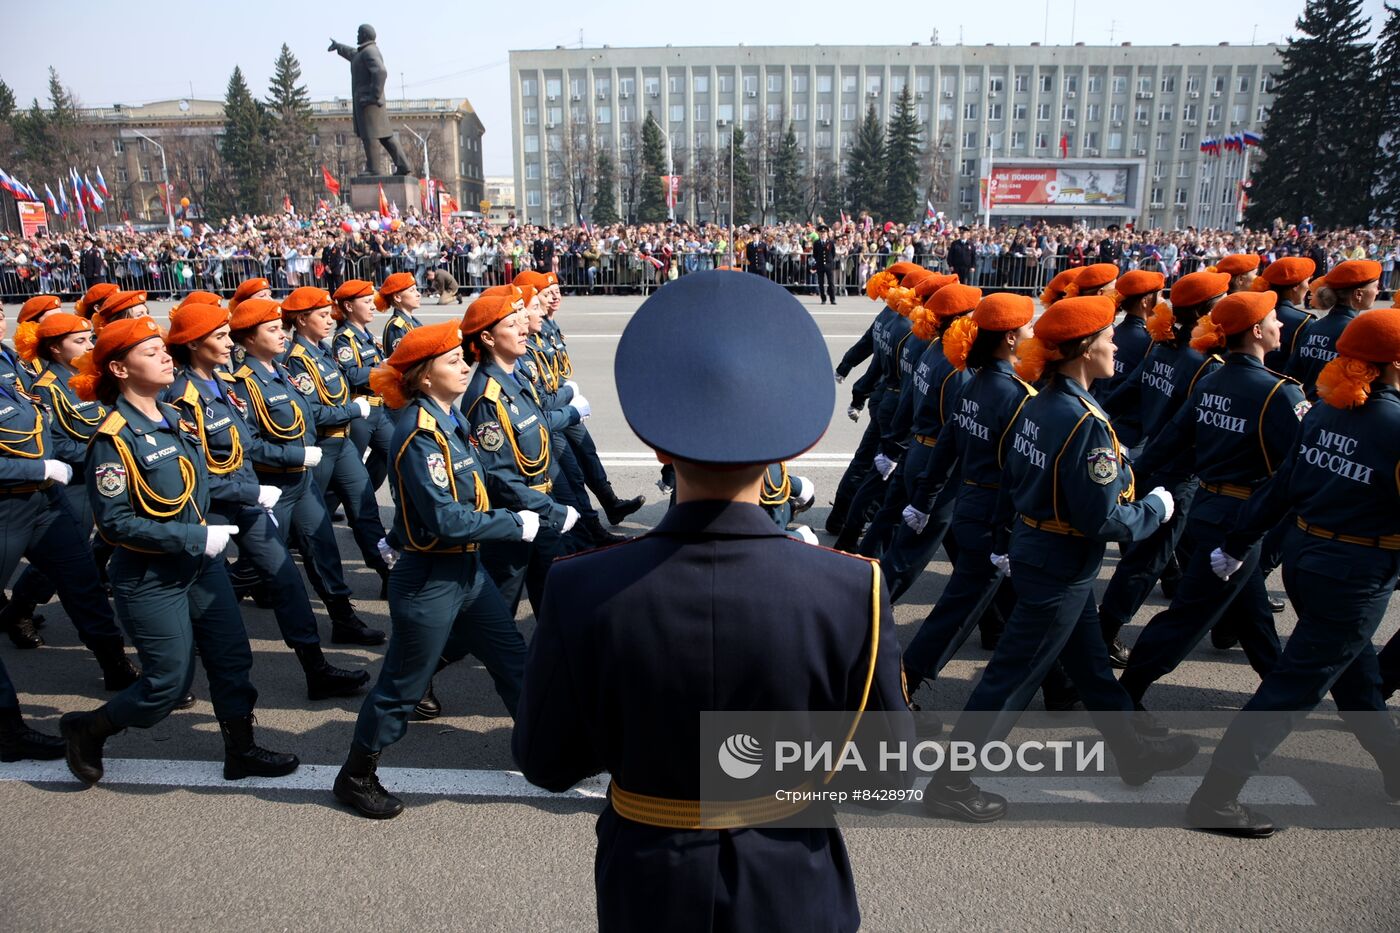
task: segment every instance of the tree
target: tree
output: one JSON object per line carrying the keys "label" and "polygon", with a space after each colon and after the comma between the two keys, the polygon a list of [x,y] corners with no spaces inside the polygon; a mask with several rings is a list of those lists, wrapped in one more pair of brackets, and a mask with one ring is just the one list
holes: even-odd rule
{"label": "tree", "polygon": [[594,201],[591,220],[596,227],[615,224],[621,220],[616,207],[616,185],[612,160],[605,149],[599,148],[597,153],[594,183]]}
{"label": "tree", "polygon": [[1293,219],[1309,214],[1321,229],[1368,222],[1371,209],[1379,139],[1371,46],[1365,40],[1369,24],[1361,17],[1361,0],[1310,0],[1295,25],[1304,35],[1292,38],[1282,54],[1283,65],[1272,106],[1263,130],[1262,160],[1253,171],[1248,223],[1266,227],[1276,216]]}
{"label": "tree", "polygon": [[567,194],[572,216],[572,223],[580,223],[584,218],[585,208],[594,189],[595,143],[591,125],[583,119],[576,119],[562,138],[559,145],[549,153],[551,179],[559,178]]}
{"label": "tree", "polygon": [[885,176],[884,180],[883,217],[898,223],[908,222],[920,215],[918,198],[919,194],[921,135],[912,95],[906,83],[897,99],[895,112],[887,128],[884,155]]}
{"label": "tree", "polygon": [[800,161],[795,131],[790,123],[782,137],[772,165],[774,180],[774,211],[779,222],[803,220],[808,216],[804,194],[805,181],[801,176]]}
{"label": "tree", "polygon": [[56,70],[50,66],[48,86],[48,108],[41,107],[38,99],[34,99],[29,109],[23,112],[13,111],[10,121],[14,136],[14,153],[19,160],[15,166],[22,178],[55,178],[66,176],[69,168],[78,165],[80,152],[78,102],[73,92],[64,85]]}
{"label": "tree", "polygon": [[1400,222],[1400,7],[1386,3],[1387,17],[1376,48],[1377,84],[1374,101],[1382,132],[1379,163],[1376,212],[1382,223],[1392,226]]}
{"label": "tree", "polygon": [[0,124],[9,124],[16,111],[17,102],[12,88],[4,81],[0,79]]}
{"label": "tree", "polygon": [[820,218],[832,224],[838,222],[841,211],[842,200],[840,190],[840,179],[838,166],[828,154],[822,153],[816,160],[806,195],[807,199],[806,212],[807,216]]}
{"label": "tree", "polygon": [[319,178],[319,167],[312,166],[312,113],[308,91],[301,82],[301,71],[299,63],[284,42],[276,60],[266,103],[266,112],[271,117],[268,155],[273,176],[278,189],[270,192],[278,201],[277,194],[289,195],[294,203],[308,208],[313,197],[312,168]]}
{"label": "tree", "polygon": [[735,224],[746,223],[750,221],[754,212],[754,180],[749,161],[745,154],[745,134],[741,127],[733,127],[731,147],[724,154],[722,183],[728,200],[732,205],[732,211]]}
{"label": "tree", "polygon": [[225,130],[220,149],[227,176],[227,203],[233,211],[258,212],[269,208],[271,200],[265,181],[270,165],[269,118],[262,104],[253,98],[240,68],[236,66],[228,82],[224,107]]}
{"label": "tree", "polygon": [[876,214],[882,209],[885,192],[884,155],[884,136],[873,102],[868,108],[847,164],[847,196],[853,216],[864,209]]}
{"label": "tree", "polygon": [[641,191],[641,200],[638,210],[638,220],[644,223],[665,221],[669,215],[662,176],[666,174],[666,152],[662,131],[649,111],[642,126],[642,161],[644,169]]}
{"label": "tree", "polygon": [[642,157],[642,149],[636,132],[630,129],[622,132],[620,140],[621,172],[621,197],[624,220],[629,224],[636,224],[641,198],[642,186],[646,173]]}

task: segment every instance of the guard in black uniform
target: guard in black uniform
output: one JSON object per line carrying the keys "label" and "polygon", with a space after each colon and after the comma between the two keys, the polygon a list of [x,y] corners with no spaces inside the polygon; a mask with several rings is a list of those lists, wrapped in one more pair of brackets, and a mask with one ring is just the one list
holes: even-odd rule
{"label": "guard in black uniform", "polygon": [[900,680],[892,615],[875,562],[806,545],[783,534],[758,505],[766,464],[797,456],[821,438],[834,403],[834,388],[819,361],[829,358],[817,324],[784,289],[759,277],[715,271],[690,274],[659,289],[631,319],[617,349],[617,387],[627,422],[645,443],[676,464],[678,501],[657,529],[630,542],[560,560],[552,571],[527,665],[513,746],[517,763],[531,782],[559,792],[604,769],[613,776],[608,803],[599,820],[595,876],[601,930],[855,930],[861,920],[844,845],[837,829],[768,828],[743,819],[729,825],[701,824],[698,755],[700,710],[887,710],[902,742],[914,739]]}

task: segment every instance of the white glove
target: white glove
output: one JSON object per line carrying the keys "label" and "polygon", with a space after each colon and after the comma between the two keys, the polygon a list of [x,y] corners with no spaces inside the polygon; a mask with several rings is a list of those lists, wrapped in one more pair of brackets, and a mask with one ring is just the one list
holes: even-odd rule
{"label": "white glove", "polygon": [[834,373],[835,382],[838,384],[842,384],[845,377],[837,369]]}
{"label": "white glove", "polygon": [[807,478],[799,476],[794,478],[794,483],[796,491],[793,497],[797,505],[805,507],[813,501],[815,496],[815,484]]}
{"label": "white glove", "polygon": [[73,473],[72,467],[60,460],[43,460],[44,478],[60,485],[66,485],[71,481]]}
{"label": "white glove", "polygon": [[279,487],[259,485],[258,490],[257,502],[259,506],[265,509],[272,509],[280,499],[282,491]]}
{"label": "white glove", "polygon": [[566,533],[571,530],[578,520],[580,516],[578,511],[572,506],[566,506],[566,516],[562,528],[561,533]]}
{"label": "white glove", "polygon": [[1164,513],[1162,521],[1164,524],[1172,519],[1175,509],[1174,501],[1171,495],[1164,487],[1159,486],[1152,489],[1148,494],[1148,498],[1155,497],[1163,504],[1164,509]]}
{"label": "white glove", "polygon": [[303,466],[312,468],[316,467],[322,460],[323,455],[322,451],[319,447],[311,446],[304,449],[304,455]]}
{"label": "white glove", "polygon": [[388,569],[392,570],[400,557],[400,553],[389,545],[386,538],[380,538],[376,545],[377,550]]}
{"label": "white glove", "polygon": [[992,554],[989,561],[1000,571],[1008,577],[1011,575],[1011,570],[1009,556],[1005,554]]}
{"label": "white glove", "polygon": [[236,535],[240,529],[234,525],[206,525],[207,536],[204,548],[204,556],[211,558],[217,558],[225,550],[232,536]]}
{"label": "white glove", "polygon": [[371,410],[371,406],[366,398],[358,397],[353,400],[353,404],[359,413],[360,419],[366,419],[370,416]]}
{"label": "white glove", "polygon": [[921,511],[910,505],[903,508],[902,515],[904,523],[914,531],[921,534],[925,529],[930,519],[930,514]]}
{"label": "white glove", "polygon": [[587,419],[591,414],[591,405],[585,397],[576,394],[570,403],[570,406],[576,409],[580,416],[580,420]]}
{"label": "white glove", "polygon": [[571,389],[576,398],[580,393],[580,389],[578,383],[571,379],[564,382],[563,386]]}
{"label": "white glove", "polygon": [[897,461],[891,460],[882,452],[875,455],[874,462],[874,466],[883,481],[887,481],[889,477],[897,467]]}
{"label": "white glove", "polygon": [[847,408],[847,415],[850,420],[854,422],[859,422],[860,409],[856,407],[852,406]]}
{"label": "white glove", "polygon": [[522,541],[527,542],[532,542],[535,538],[538,532],[540,525],[540,519],[539,514],[533,511],[525,510],[515,514],[522,522]]}
{"label": "white glove", "polygon": [[1220,548],[1215,548],[1210,555],[1211,570],[1223,581],[1227,581],[1244,563],[1227,554]]}
{"label": "white glove", "polygon": [[803,542],[813,545],[818,545],[819,541],[814,532],[806,525],[799,525],[794,527],[793,531],[800,537]]}

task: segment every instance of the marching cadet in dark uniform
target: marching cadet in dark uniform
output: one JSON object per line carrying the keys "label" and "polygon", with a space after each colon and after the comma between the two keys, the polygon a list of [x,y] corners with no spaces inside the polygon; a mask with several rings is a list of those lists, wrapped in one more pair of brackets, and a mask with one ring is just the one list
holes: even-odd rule
{"label": "marching cadet in dark uniform", "polygon": [[1111,292],[1113,284],[1120,274],[1116,264],[1105,262],[1076,268],[1064,288],[1064,297],[1080,297],[1095,296]]}
{"label": "marching cadet in dark uniform", "polygon": [[258,695],[248,677],[253,657],[221,555],[238,527],[206,524],[209,501],[205,472],[194,465],[203,456],[196,434],[175,408],[157,401],[174,380],[173,364],[156,323],[148,317],[107,324],[73,384],[81,398],[100,400],[111,409],[88,449],[88,486],[99,533],[118,548],[109,565],[117,613],[136,646],[142,665],[141,679],[95,711],[67,713],[60,721],[71,772],[89,786],[102,779],[104,740],[129,726],[150,728],[165,718],[191,686],[196,650],[208,675],[212,702],[225,745],[224,777],[279,776],[292,772],[300,764],[295,755],[267,751],[253,742],[253,709]]}
{"label": "marching cadet in dark uniform", "polygon": [[3,343],[8,327],[8,318],[4,308],[0,305],[0,382],[8,388],[28,392],[31,376],[13,348]]}
{"label": "marching cadet in dark uniform", "polygon": [[[1141,784],[1157,772],[1181,767],[1196,754],[1195,742],[1185,737],[1153,739],[1139,735],[1131,722],[1132,701],[1112,676],[1093,601],[1093,589],[1107,541],[1146,538],[1173,510],[1170,494],[1159,488],[1135,502],[1133,476],[1108,420],[1087,392],[1092,380],[1112,375],[1114,302],[1106,296],[1070,297],[1057,302],[1034,323],[1034,337],[1020,342],[1018,374],[1029,383],[1048,375],[1044,388],[1026,404],[1011,427],[1001,485],[992,562],[1011,576],[1018,599],[991,659],[967,703],[966,711],[1001,715],[960,717],[951,741],[971,741],[975,747],[1005,737],[1058,657],[1096,721],[1126,783]],[[965,776],[944,770],[930,779],[923,806],[934,815],[973,822],[989,822],[1005,815],[1006,799],[984,792]],[[1007,523],[1012,525],[1009,556],[1000,552]]]}
{"label": "marching cadet in dark uniform", "polygon": [[[240,282],[227,304],[231,316],[236,314],[238,306],[245,300],[256,299],[271,299],[273,294],[270,282],[266,279],[261,277],[253,277]],[[231,355],[231,369],[239,369],[244,363],[244,349],[236,340]]]}
{"label": "marching cadet in dark uniform", "polygon": [[118,320],[134,319],[149,316],[149,310],[147,304],[147,292],[138,290],[116,292],[104,299],[101,306],[92,316],[92,321],[95,331],[99,334],[104,327]]}
{"label": "marching cadet in dark uniform", "polygon": [[1284,548],[1284,582],[1299,619],[1279,660],[1220,741],[1208,771],[1187,810],[1188,825],[1249,837],[1269,836],[1275,828],[1266,817],[1238,803],[1239,791],[1306,713],[1330,691],[1346,723],[1380,767],[1387,796],[1400,800],[1400,735],[1383,702],[1373,640],[1400,577],[1400,347],[1400,309],[1368,311],[1348,324],[1334,345],[1337,356],[1324,367],[1317,381],[1320,400],[1303,419],[1295,445],[1273,479],[1251,499],[1210,563],[1217,575],[1227,578],[1239,573],[1262,535],[1289,513],[1295,514]]}
{"label": "marching cadet in dark uniform", "polygon": [[352,396],[350,385],[333,354],[322,343],[330,338],[335,328],[330,293],[317,287],[303,286],[293,290],[281,304],[284,323],[294,334],[284,360],[292,385],[305,396],[313,412],[322,460],[314,469],[315,481],[323,496],[331,492],[344,505],[354,537],[365,564],[381,577],[381,596],[387,596],[388,569],[379,551],[379,543],[386,537],[373,488],[360,453],[349,439],[350,425],[357,420],[368,421],[374,409],[382,406],[381,400],[373,394]]}
{"label": "marching cadet in dark uniform", "polygon": [[[532,783],[559,792],[604,769],[613,777],[608,803],[599,819],[595,881],[601,930],[855,930],[861,919],[844,844],[836,828],[775,828],[756,824],[786,815],[781,811],[723,821],[702,819],[698,759],[700,710],[784,709],[885,711],[897,741],[913,742],[913,732],[900,682],[892,613],[875,562],[806,545],[783,534],[758,505],[766,464],[794,457],[818,442],[830,418],[835,388],[816,360],[829,358],[816,324],[794,298],[768,280],[716,270],[691,274],[661,287],[629,322],[617,351],[618,392],[627,422],[642,440],[677,467],[678,501],[654,531],[627,543],[562,559],[550,574],[544,607],[531,647],[512,747],[521,770]],[[696,364],[700,360],[725,362],[723,380]]]}
{"label": "marching cadet in dark uniform", "polygon": [[[645,496],[638,496],[625,500],[619,498],[612,486],[587,426],[581,422],[562,431],[583,478],[583,484],[597,499],[611,525],[619,524],[646,504]],[[556,385],[573,379],[574,371],[562,330],[557,322],[557,313],[562,303],[562,293],[555,273],[526,271],[514,276],[513,285],[531,284],[535,287],[544,316],[541,324],[542,352],[553,365],[553,372],[547,377]],[[594,537],[597,544],[614,543],[614,536],[594,531]]]}
{"label": "marching cadet in dark uniform", "polygon": [[375,773],[381,751],[404,736],[410,711],[424,694],[438,665],[473,653],[482,660],[510,714],[515,715],[527,649],[506,603],[480,563],[480,543],[531,541],[540,528],[538,514],[493,509],[474,440],[454,402],[467,388],[469,370],[456,321],[423,326],[405,335],[388,361],[375,370],[371,384],[397,414],[391,491],[396,505],[393,527],[394,542],[402,552],[391,573],[389,595],[392,633],[379,679],[361,707],[349,756],[334,785],[335,797],[369,818],[392,818],[402,811],[402,802],[383,787]]}
{"label": "marching cadet in dark uniform", "polygon": [[332,643],[370,645],[383,644],[385,633],[367,627],[356,615],[322,494],[309,471],[322,462],[324,453],[315,443],[317,429],[314,406],[293,383],[290,374],[280,361],[287,344],[281,307],[272,299],[258,298],[241,301],[230,322],[232,338],[246,349],[246,361],[234,374],[239,395],[249,407],[248,420],[264,443],[254,452],[254,468],[260,484],[281,488],[281,495],[273,506],[275,520],[284,540],[295,541],[310,579],[326,607],[332,621]]}
{"label": "marching cadet in dark uniform", "polygon": [[64,756],[66,744],[62,738],[39,732],[31,728],[24,722],[14,686],[2,661],[0,661],[0,762],[12,762],[24,760],[55,760]]}
{"label": "marching cadet in dark uniform", "polygon": [[1138,464],[1145,476],[1157,476],[1163,465],[1187,453],[1190,471],[1200,480],[1185,528],[1190,560],[1169,609],[1154,616],[1139,636],[1120,680],[1137,705],[1150,685],[1175,668],[1227,610],[1252,666],[1262,677],[1275,667],[1281,650],[1262,574],[1258,572],[1259,548],[1245,554],[1247,565],[1227,584],[1210,571],[1210,553],[1235,525],[1246,503],[1277,469],[1293,447],[1298,423],[1308,405],[1297,382],[1264,368],[1263,355],[1278,346],[1280,326],[1273,309],[1277,298],[1272,292],[1243,291],[1226,296],[1198,324],[1191,344],[1203,353],[1225,348],[1230,352],[1223,367],[1198,381],[1185,405],[1165,428],[1153,437]]}
{"label": "marching cadet in dark uniform", "polygon": [[[61,309],[61,302],[58,296],[42,294],[33,296],[24,302],[18,314],[14,340],[16,348],[22,345],[32,345],[35,339],[33,335],[46,315]],[[37,360],[32,363],[27,363],[20,359],[21,371],[19,378],[24,387],[25,391],[29,391],[33,381],[42,372],[43,360]]]}
{"label": "marching cadet in dark uniform", "polygon": [[[835,368],[835,381],[841,384],[854,367],[871,358],[867,373],[854,385],[847,415],[852,421],[858,421],[861,409],[870,401],[871,419],[836,489],[831,510],[826,521],[826,532],[839,536],[845,523],[851,502],[872,466],[881,439],[881,428],[874,415],[882,400],[884,385],[879,376],[875,354],[876,343],[883,343],[888,328],[901,316],[885,300],[886,293],[893,288],[900,287],[903,279],[908,273],[925,270],[911,262],[896,262],[887,269],[872,276],[865,284],[866,295],[873,300],[881,302],[882,306],[862,337],[846,352]],[[862,526],[865,518],[860,516]]]}
{"label": "marching cadet in dark uniform", "polygon": [[102,303],[107,297],[120,291],[120,287],[114,283],[100,282],[91,286],[75,304],[73,313],[90,320],[100,308]]}
{"label": "marching cadet in dark uniform", "polygon": [[[98,662],[108,691],[126,689],[139,675],[124,655],[124,643],[101,584],[86,532],[60,488],[73,480],[73,464],[83,462],[83,446],[57,425],[34,398],[18,386],[0,381],[0,580],[9,580],[23,557],[56,587],[63,609]],[[43,643],[34,631],[26,609],[11,601],[0,612],[0,623],[17,648],[36,648]]]}
{"label": "marching cadet in dark uniform", "polygon": [[[1115,358],[1115,373],[1111,378],[1097,381],[1091,389],[1096,399],[1106,399],[1127,379],[1134,374],[1151,349],[1153,342],[1146,328],[1147,318],[1158,303],[1165,279],[1162,273],[1145,270],[1132,270],[1122,275],[1115,284],[1115,299],[1124,317],[1114,328]],[[1115,430],[1124,446],[1131,451],[1141,443],[1141,428],[1139,412],[1128,409],[1114,419]]]}
{"label": "marching cadet in dark uniform", "polygon": [[575,395],[567,407],[547,412],[541,407],[528,378],[517,371],[517,362],[528,353],[528,330],[523,301],[502,296],[477,297],[467,309],[462,330],[467,351],[477,361],[464,401],[492,501],[514,511],[538,512],[543,526],[532,542],[492,542],[483,552],[483,563],[514,615],[522,593],[527,591],[532,607],[538,617],[545,576],[553,560],[561,554],[561,537],[578,519],[577,509],[557,503],[550,495],[557,466],[552,462],[550,434],[592,413],[590,404],[581,396]]}
{"label": "marching cadet in dark uniform", "polygon": [[1272,291],[1279,297],[1275,310],[1281,325],[1280,347],[1266,355],[1265,366],[1280,373],[1284,370],[1302,335],[1314,318],[1303,306],[1310,280],[1316,268],[1315,262],[1307,257],[1280,257],[1269,264],[1253,282],[1252,288],[1257,291]]}
{"label": "marching cadet in dark uniform", "polygon": [[1242,253],[1223,256],[1214,266],[1209,267],[1204,271],[1223,273],[1231,276],[1227,292],[1232,294],[1237,292],[1251,290],[1262,258],[1256,253]]}
{"label": "marching cadet in dark uniform", "polygon": [[[1104,409],[1115,421],[1139,414],[1142,441],[1156,436],[1183,406],[1199,380],[1222,364],[1216,353],[1204,354],[1190,346],[1193,327],[1227,292],[1229,281],[1227,273],[1204,271],[1184,275],[1173,285],[1171,305],[1157,304],[1146,325],[1153,344],[1141,364],[1103,402]],[[1144,481],[1165,487],[1172,494],[1176,514],[1145,539],[1126,544],[1099,607],[1099,618],[1112,665],[1120,669],[1128,663],[1129,652],[1118,638],[1120,630],[1134,617],[1169,564],[1178,545],[1197,486],[1192,476],[1189,450],[1177,450],[1175,460],[1163,462],[1157,477],[1138,469]]]}
{"label": "marching cadet in dark uniform", "polygon": [[[372,283],[364,280],[352,279],[343,283],[332,296],[340,325],[332,342],[332,349],[355,396],[371,398],[375,395],[369,385],[369,374],[384,360],[382,349],[369,330],[376,308],[373,300],[374,290]],[[350,440],[363,460],[372,491],[377,491],[387,476],[394,423],[382,405],[374,405],[369,418],[350,422]]]}
{"label": "marching cadet in dark uniform", "polygon": [[174,312],[168,340],[170,351],[180,366],[167,396],[187,423],[193,425],[208,478],[210,503],[207,518],[211,523],[238,527],[237,544],[240,557],[267,583],[270,603],[285,643],[293,649],[304,671],[310,700],[353,694],[369,682],[369,674],[335,668],[326,661],[305,586],[271,512],[283,492],[278,486],[260,484],[253,467],[254,459],[276,456],[263,450],[264,443],[243,418],[247,403],[235,394],[233,376],[227,372],[232,348],[228,312],[217,304],[190,304]]}
{"label": "marching cadet in dark uniform", "polygon": [[382,353],[392,354],[398,342],[407,332],[423,325],[414,315],[421,303],[421,297],[413,275],[405,271],[389,274],[374,295],[374,306],[381,311],[391,311],[390,317],[384,328],[382,336]]}
{"label": "marching cadet in dark uniform", "polygon": [[1380,263],[1370,260],[1350,260],[1340,263],[1328,272],[1323,285],[1335,293],[1338,302],[1324,317],[1309,324],[1295,345],[1284,372],[1301,383],[1310,402],[1318,398],[1315,385],[1319,372],[1336,354],[1334,343],[1348,324],[1360,313],[1371,308],[1378,294],[1382,268]]}

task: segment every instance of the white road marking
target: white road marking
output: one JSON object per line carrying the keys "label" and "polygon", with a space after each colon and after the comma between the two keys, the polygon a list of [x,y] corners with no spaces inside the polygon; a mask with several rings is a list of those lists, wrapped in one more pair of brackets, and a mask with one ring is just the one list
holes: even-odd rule
{"label": "white road marking", "polygon": [[[1050,778],[1012,777],[978,779],[979,786],[1021,804],[1130,804],[1185,805],[1201,782],[1199,777],[1170,775],[1156,777],[1139,789],[1126,786],[1115,776]],[[329,792],[340,765],[303,765],[291,775],[278,778],[249,778],[236,781],[224,781],[221,762],[148,759],[106,759],[102,786],[220,787],[231,790],[258,789]],[[378,772],[385,786],[395,793],[457,797],[595,799],[606,797],[607,775],[593,777],[563,794],[553,794],[528,783],[519,772],[503,770],[441,769],[382,767]],[[1249,781],[1240,797],[1243,803],[1255,805],[1317,806],[1311,795],[1292,777],[1260,775]],[[0,765],[0,782],[78,784],[63,762],[24,762]]]}
{"label": "white road marking", "polygon": [[[845,468],[853,458],[853,453],[809,453],[788,462],[789,468],[820,469]],[[600,452],[599,457],[605,467],[661,466],[653,451],[645,452]]]}

